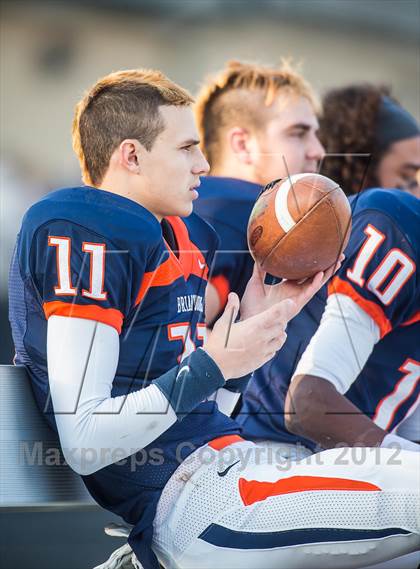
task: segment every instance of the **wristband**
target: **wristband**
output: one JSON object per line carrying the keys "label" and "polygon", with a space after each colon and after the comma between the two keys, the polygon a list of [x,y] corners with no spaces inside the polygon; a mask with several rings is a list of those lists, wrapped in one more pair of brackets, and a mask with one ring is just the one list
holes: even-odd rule
{"label": "wristband", "polygon": [[195,351],[187,358],[185,358],[177,368],[173,368],[166,373],[155,380],[153,382],[162,392],[168,400],[177,416],[177,420],[181,420],[195,408],[200,403],[209,397],[219,388],[225,385],[225,379],[217,365],[204,349],[200,348]]}

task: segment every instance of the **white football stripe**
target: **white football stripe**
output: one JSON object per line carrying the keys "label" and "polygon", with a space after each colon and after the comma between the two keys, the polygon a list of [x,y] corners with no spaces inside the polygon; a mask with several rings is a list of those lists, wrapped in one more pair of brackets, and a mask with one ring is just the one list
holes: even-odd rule
{"label": "white football stripe", "polygon": [[277,191],[275,201],[275,212],[278,221],[283,230],[287,233],[296,223],[290,213],[288,206],[288,196],[293,184],[299,180],[312,174],[294,174],[283,181],[280,185]]}

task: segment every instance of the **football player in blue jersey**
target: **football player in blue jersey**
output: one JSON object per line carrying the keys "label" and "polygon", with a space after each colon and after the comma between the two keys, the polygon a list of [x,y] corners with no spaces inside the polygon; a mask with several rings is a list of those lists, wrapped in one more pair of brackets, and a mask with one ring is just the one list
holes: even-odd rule
{"label": "football player in blue jersey", "polygon": [[345,465],[337,464],[338,452],[333,449],[319,455],[322,460],[289,466],[283,474],[266,460],[259,460],[256,445],[241,438],[239,425],[219,410],[219,390],[228,390],[249,379],[249,373],[272,358],[285,341],[284,327],[330,275],[320,273],[308,283],[281,283],[273,287],[270,306],[263,295],[252,294],[259,276],[254,274],[241,305],[241,320],[236,322],[239,306],[238,296],[230,295],[226,309],[205,340],[204,296],[208,271],[218,242],[212,228],[192,212],[192,203],[198,194],[199,177],[209,168],[199,148],[189,94],[157,71],[135,70],[114,73],[97,82],[78,104],[73,126],[73,141],[86,185],[55,191],[30,208],[23,220],[10,272],[10,317],[16,349],[16,362],[27,366],[37,400],[52,428],[57,429],[66,460],[79,473],[96,501],[134,525],[128,541],[145,569],[157,569],[159,560],[165,568],[262,567],[311,567],[317,565],[353,567],[360,561],[375,562],[418,547],[420,542],[419,493],[417,485],[417,453],[402,452],[396,465],[389,449],[370,449],[363,464],[351,458]]}
{"label": "football player in blue jersey", "polygon": [[410,437],[420,442],[419,406],[420,392],[420,296],[418,267],[420,260],[420,199],[397,190],[380,190],[372,189],[361,193],[360,198],[352,200],[353,229],[346,251],[347,257],[343,267],[328,287],[328,298],[320,325],[301,358],[294,373],[285,406],[287,429],[317,442],[326,449],[343,443],[350,446],[388,446],[393,444],[420,452],[420,445],[394,434],[407,421],[411,421],[414,431]]}
{"label": "football player in blue jersey", "polygon": [[[371,85],[354,85],[329,91],[324,97],[324,113],[321,122],[321,136],[328,150],[355,155],[342,158],[332,156],[325,161],[323,172],[335,179],[351,194],[376,185],[404,191],[364,191],[352,199],[353,228],[345,265],[329,288],[327,307],[319,328],[295,371],[286,405],[286,427],[328,448],[342,442],[351,445],[389,445],[393,443],[420,451],[420,446],[406,440],[420,441],[420,322],[420,300],[418,283],[420,210],[419,189],[416,173],[420,170],[420,130],[414,119],[391,98],[388,91]],[[320,422],[316,428],[313,413],[302,407],[305,389],[310,390],[312,403]],[[331,324],[334,328],[334,341],[326,340],[325,331],[331,332]],[[371,156],[368,170],[362,154]]]}
{"label": "football player in blue jersey", "polygon": [[[234,180],[216,176],[204,178],[197,211],[214,225],[222,241],[221,250],[217,256],[212,280],[219,294],[213,296],[216,314],[230,289],[242,294],[246,285],[241,278],[252,270],[252,259],[248,253],[233,254],[231,250],[246,249],[246,226],[257,188],[245,180],[250,180],[249,163],[241,167],[245,155],[237,152],[233,141],[243,125],[247,127],[245,139],[266,138],[267,161],[277,157],[277,175],[281,177],[284,163],[280,158],[282,146],[293,155],[293,149],[287,143],[287,129],[283,132],[286,143],[269,137],[274,124],[280,132],[279,116],[273,116],[263,129],[267,109],[262,116],[258,136],[252,129],[247,116],[258,111],[253,106],[259,97],[267,99],[269,90],[277,79],[281,89],[285,89],[289,98],[294,85],[295,101],[305,95],[309,106],[310,95],[301,88],[297,91],[295,77],[289,78],[290,70],[275,71],[257,66],[241,65],[236,62],[205,86],[198,98],[197,117],[203,141],[210,144],[204,149],[212,167],[211,172],[231,174],[234,162],[238,179]],[[348,193],[355,193],[355,179],[363,190],[365,184],[380,183],[415,192],[417,187],[415,173],[419,166],[419,129],[413,118],[392,99],[387,91],[373,86],[363,85],[332,91],[326,95],[322,118],[323,132],[322,140],[334,154],[323,161],[323,174],[336,177]],[[277,357],[257,372],[247,390],[238,420],[243,426],[246,435],[256,440],[274,440],[279,443],[304,444],[298,450],[315,449],[314,441],[288,429],[285,421],[296,424],[300,415],[291,411],[290,404],[285,417],[285,400],[291,378],[298,362],[310,339],[317,329],[325,305],[327,290],[322,290],[288,326],[288,339]],[[363,374],[348,394],[353,403],[373,418],[380,401],[393,390],[403,372],[399,371],[401,363],[386,361],[393,373],[385,372],[387,365],[375,369],[376,382],[368,382]],[[411,425],[416,423],[418,380],[416,373],[410,374],[404,390],[400,390],[395,402],[413,389],[388,428],[392,430],[411,415]],[[298,157],[310,156],[311,146],[302,138]],[[246,102],[231,113],[228,107],[236,97]],[[326,429],[335,425],[333,416],[326,422],[324,413],[320,422]],[[406,333],[415,341],[416,327],[410,326]],[[408,311],[413,311],[412,302],[400,296]],[[341,429],[339,437],[330,443],[347,442]],[[287,100],[283,95],[283,110],[289,120]],[[363,199],[353,214],[360,214],[360,208],[369,204]],[[214,141],[219,141],[223,152],[219,158]],[[316,125],[316,105],[312,104],[312,122]],[[371,169],[366,170],[369,149],[372,155]],[[347,419],[358,420],[353,408]],[[291,115],[298,124],[299,118],[294,115],[295,104],[291,109]],[[290,159],[293,175],[297,163]],[[409,437],[418,441],[419,434],[412,433]],[[416,210],[417,200],[411,200],[412,209]],[[311,405],[312,414],[318,413],[316,406]],[[408,225],[412,233],[415,226],[415,221]],[[306,405],[314,400],[305,395]],[[254,155],[250,154],[247,161],[252,163]],[[350,437],[347,444],[354,444],[355,440]],[[406,354],[405,347],[397,358]],[[384,341],[379,344],[389,351]],[[230,215],[234,207],[238,215]],[[414,277],[409,286],[416,286]],[[363,418],[361,425],[368,426]],[[289,452],[293,453],[297,450],[292,447]],[[256,174],[253,181],[260,181]],[[403,196],[400,200],[411,201]],[[380,200],[376,197],[375,208]]]}
{"label": "football player in blue jersey", "polygon": [[[330,309],[345,329],[346,342],[316,337],[297,370],[296,366],[318,326],[325,307],[327,290],[322,290],[288,326],[288,340],[276,358],[257,373],[246,394],[238,421],[243,424],[246,435],[255,438],[302,445],[298,450],[314,449],[316,443],[325,448],[339,444],[388,445],[394,444],[415,450],[420,448],[409,441],[419,441],[419,348],[417,338],[419,333],[416,265],[418,265],[417,232],[419,200],[406,194],[418,191],[415,174],[420,165],[420,131],[414,119],[377,87],[353,86],[326,94],[322,121],[321,139],[334,152],[342,151],[346,156],[327,157],[322,172],[337,178],[348,193],[355,193],[354,176],[364,190],[366,183],[392,184],[407,192],[364,191],[352,198],[353,218],[353,235],[346,252],[347,258],[335,282],[337,297],[329,287],[330,297],[326,314],[319,335],[331,322]],[[373,252],[365,270],[376,271],[385,278],[376,292],[364,276],[356,283],[349,280],[358,252],[372,244],[367,242],[370,231],[376,231],[375,218],[386,238]],[[311,374],[329,380],[325,383],[319,380],[301,382],[303,374],[311,375],[307,368],[315,346],[325,352],[324,369]],[[392,299],[382,298],[380,290],[393,279],[403,287]],[[349,140],[356,145],[361,127],[348,119],[359,115],[363,131],[370,144],[362,139],[355,148],[356,156],[350,156]],[[382,273],[398,249],[413,271],[403,267],[404,260],[389,266],[389,278]],[[317,415],[322,436],[310,427],[308,408],[301,405],[310,392],[311,423]],[[366,156],[369,149],[373,152],[372,171],[366,172]],[[321,385],[333,390],[338,399],[326,401],[327,394]],[[375,109],[369,122],[366,109]],[[292,388],[286,401],[290,380],[294,376]],[[334,117],[339,111],[340,118],[335,121]],[[370,302],[363,303],[362,296]]]}

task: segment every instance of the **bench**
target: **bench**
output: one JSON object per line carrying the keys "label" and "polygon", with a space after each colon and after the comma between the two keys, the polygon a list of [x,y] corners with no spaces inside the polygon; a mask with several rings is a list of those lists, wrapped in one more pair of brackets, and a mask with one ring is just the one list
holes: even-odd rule
{"label": "bench", "polygon": [[[18,556],[23,566],[61,569],[78,568],[88,569],[106,558],[115,547],[115,542],[104,536],[100,528],[111,521],[110,527],[122,520],[104,510],[96,504],[87,491],[80,477],[65,464],[56,433],[49,427],[38,408],[33,395],[29,377],[24,366],[0,365],[0,512],[2,516],[2,535],[7,546],[2,554],[2,566],[6,569],[15,567],[14,559]],[[59,555],[53,554],[52,550],[59,551]],[[46,517],[41,512],[50,512]]]}
{"label": "bench", "polygon": [[12,366],[0,365],[0,477],[1,481],[0,494],[0,508],[9,510],[24,509],[36,510],[41,509],[96,508],[96,504],[88,493],[80,477],[65,464],[56,433],[50,429],[37,406],[32,391],[29,378],[24,366]]}

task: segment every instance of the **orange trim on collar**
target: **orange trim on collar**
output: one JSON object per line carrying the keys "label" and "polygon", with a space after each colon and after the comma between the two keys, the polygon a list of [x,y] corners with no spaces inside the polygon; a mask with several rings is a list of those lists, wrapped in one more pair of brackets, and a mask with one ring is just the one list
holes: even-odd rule
{"label": "orange trim on collar", "polygon": [[181,265],[184,275],[186,281],[192,274],[204,279],[208,279],[208,269],[205,258],[202,253],[194,243],[190,239],[187,227],[181,218],[174,216],[170,216],[165,218],[170,224],[174,232],[177,241],[179,253],[179,261],[174,254],[174,257]]}
{"label": "orange trim on collar", "polygon": [[151,287],[166,286],[170,285],[182,276],[186,281],[193,274],[206,280],[208,276],[208,268],[204,257],[200,250],[190,241],[188,231],[184,222],[179,217],[172,216],[165,218],[171,226],[174,232],[179,252],[179,260],[167,243],[165,242],[169,255],[168,259],[159,265],[154,271],[146,272],[143,277],[141,285],[135,301],[135,307],[142,301]]}
{"label": "orange trim on collar", "polygon": [[169,255],[167,260],[162,263],[153,271],[147,272],[144,274],[140,288],[136,298],[135,305],[136,306],[142,301],[151,287],[168,286],[184,275],[174,254],[173,253]]}
{"label": "orange trim on collar", "polygon": [[179,258],[178,260],[171,250],[170,251],[174,257],[180,264],[186,280],[188,279],[191,273],[192,265],[193,260],[192,260],[190,252],[191,248],[191,244],[187,228],[184,222],[178,216],[170,216],[165,218],[171,226],[174,232],[178,247],[179,254]]}

